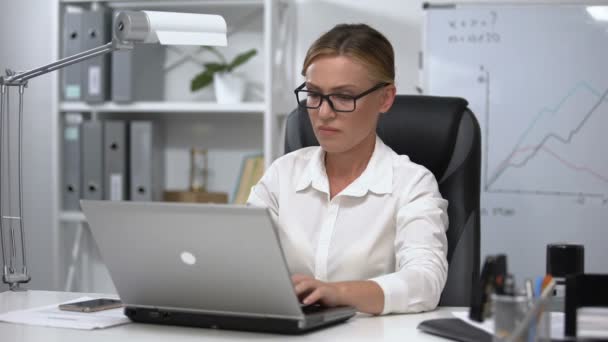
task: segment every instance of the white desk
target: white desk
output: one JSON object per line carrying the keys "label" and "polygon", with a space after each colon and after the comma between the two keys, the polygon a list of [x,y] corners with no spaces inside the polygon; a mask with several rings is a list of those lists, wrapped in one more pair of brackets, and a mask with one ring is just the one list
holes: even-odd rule
{"label": "white desk", "polygon": [[[207,329],[143,324],[131,324],[100,330],[87,331],[29,326],[4,323],[0,322],[0,338],[1,342],[26,341],[87,342],[104,341],[143,341],[148,342],[156,340],[171,341],[230,341],[247,339],[256,340],[268,340],[283,341],[287,339],[302,341],[349,341],[354,340],[393,341],[445,341],[445,340],[419,331],[415,328],[421,321],[434,318],[449,317],[451,311],[466,310],[462,308],[449,308],[445,307],[428,313],[376,317],[360,314],[352,318],[346,323],[304,335],[294,336]],[[38,291],[29,291],[18,293],[8,292],[0,293],[0,313],[15,310],[37,307],[65,301],[88,295],[94,297],[100,295],[77,293]]]}

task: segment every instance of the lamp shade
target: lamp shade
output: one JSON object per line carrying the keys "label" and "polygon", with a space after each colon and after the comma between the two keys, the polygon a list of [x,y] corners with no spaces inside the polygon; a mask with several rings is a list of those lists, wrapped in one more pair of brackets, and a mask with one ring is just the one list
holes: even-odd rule
{"label": "lamp shade", "polygon": [[224,18],[218,15],[149,11],[122,11],[117,15],[113,29],[114,37],[121,42],[127,43],[131,42],[140,43],[159,43],[163,45],[192,45],[227,46],[227,26]]}

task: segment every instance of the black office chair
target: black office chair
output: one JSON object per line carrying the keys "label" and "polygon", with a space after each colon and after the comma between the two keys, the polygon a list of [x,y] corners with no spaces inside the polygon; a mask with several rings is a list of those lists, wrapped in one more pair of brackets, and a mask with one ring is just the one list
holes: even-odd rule
{"label": "black office chair", "polygon": [[[448,211],[449,227],[447,232],[449,269],[447,283],[440,300],[441,306],[469,306],[473,286],[478,284],[480,264],[480,188],[481,156],[481,135],[479,125],[473,114],[467,107],[468,103],[465,99],[443,97],[398,95],[390,111],[382,115],[378,124],[377,133],[387,146],[391,147],[396,153],[409,156],[411,160],[428,168],[436,176],[442,196],[449,201]],[[285,145],[285,154],[303,147],[319,145],[314,135],[306,109],[300,107],[288,115],[286,126]]]}

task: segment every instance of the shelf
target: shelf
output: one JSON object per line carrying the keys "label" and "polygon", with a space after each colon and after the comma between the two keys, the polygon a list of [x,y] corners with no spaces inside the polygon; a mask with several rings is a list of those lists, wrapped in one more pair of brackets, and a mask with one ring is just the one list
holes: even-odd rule
{"label": "shelf", "polygon": [[59,217],[60,221],[67,222],[77,222],[77,223],[86,221],[85,217],[83,213],[79,211],[64,211],[60,212]]}
{"label": "shelf", "polygon": [[[98,104],[90,104],[83,100],[79,102],[62,101],[60,84],[53,84],[55,107],[50,109],[54,118],[52,127],[53,197],[61,199],[61,176],[63,172],[63,156],[68,154],[62,143],[64,124],[69,113],[82,113],[82,120],[105,122],[109,120],[122,120],[126,122],[138,120],[152,120],[163,129],[163,136],[166,140],[165,153],[170,155],[163,166],[172,184],[182,184],[183,171],[182,158],[186,157],[191,146],[200,146],[214,150],[213,169],[217,175],[211,183],[219,191],[231,193],[234,187],[233,173],[239,166],[241,155],[256,153],[262,148],[266,167],[276,158],[282,144],[282,129],[285,124],[285,114],[294,109],[293,95],[276,93],[276,89],[289,90],[295,83],[287,72],[293,63],[292,49],[293,39],[296,34],[293,22],[297,17],[293,0],[57,0],[58,8],[53,15],[54,49],[61,49],[64,15],[68,11],[85,11],[103,7],[112,10],[148,10],[193,13],[211,13],[223,16],[227,22],[229,34],[235,32],[228,54],[246,47],[257,48],[260,60],[246,71],[254,83],[254,88],[249,102],[228,105],[216,103],[212,97],[194,96],[182,82],[200,68],[195,64],[181,70],[171,69],[172,65],[165,65],[172,75],[165,75],[161,88],[145,89],[134,93],[133,103],[117,103],[110,99]],[[113,287],[103,283],[107,273],[100,274],[102,262],[87,240],[74,239],[73,234],[88,226],[86,216],[79,209],[65,210],[60,205],[52,210],[53,228],[58,234],[53,239],[54,286],[60,288],[64,279],[66,284],[75,284],[74,291],[101,292]],[[171,61],[181,62],[179,51],[171,51]],[[70,267],[60,267],[69,257],[73,253]],[[198,50],[185,48],[183,57]],[[148,85],[155,87],[161,83],[157,81]],[[283,104],[288,99],[293,100]]]}
{"label": "shelf", "polygon": [[110,102],[94,105],[89,104],[82,102],[60,102],[60,111],[65,112],[87,112],[110,113],[206,113],[240,113],[263,114],[266,105],[262,102],[246,102],[234,104],[220,104],[212,102],[135,102],[128,104],[121,104]]}
{"label": "shelf", "polygon": [[169,7],[192,6],[261,6],[264,4],[264,0],[178,0],[174,1],[162,0],[131,0],[129,1],[119,0],[60,0],[61,3],[68,4],[80,4],[97,3],[101,2],[106,3],[109,7],[120,8],[147,7],[153,6],[154,7]]}

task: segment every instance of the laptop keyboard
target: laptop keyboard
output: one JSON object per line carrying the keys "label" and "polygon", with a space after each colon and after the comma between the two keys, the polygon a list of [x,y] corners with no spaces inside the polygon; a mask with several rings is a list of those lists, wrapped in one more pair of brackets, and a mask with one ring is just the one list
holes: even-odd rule
{"label": "laptop keyboard", "polygon": [[309,305],[301,305],[301,308],[304,314],[312,314],[321,312],[327,310],[327,307],[319,304],[311,304]]}

